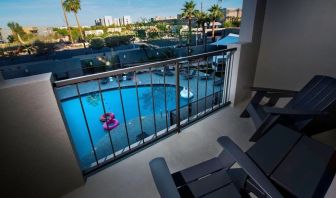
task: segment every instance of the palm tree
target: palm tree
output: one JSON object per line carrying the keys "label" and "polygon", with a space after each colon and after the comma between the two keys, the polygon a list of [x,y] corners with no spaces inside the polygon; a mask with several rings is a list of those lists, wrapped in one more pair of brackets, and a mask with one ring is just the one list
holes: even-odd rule
{"label": "palm tree", "polygon": [[23,36],[25,34],[23,30],[22,25],[21,27],[18,23],[14,22],[9,22],[7,25],[10,29],[12,33],[14,40],[18,40],[20,44],[25,45],[25,43],[22,39],[21,36]]}
{"label": "palm tree", "polygon": [[63,5],[63,0],[59,0],[61,1],[61,4],[64,16],[68,31],[68,35],[71,43],[73,43],[73,39],[71,33],[71,31],[68,20],[65,9]]}
{"label": "palm tree", "polygon": [[196,5],[193,0],[191,0],[184,3],[182,10],[182,17],[187,19],[188,21],[189,32],[188,47],[188,53],[190,56],[191,35],[192,37],[191,28],[192,28],[191,25],[192,18],[195,16],[195,9]]}
{"label": "palm tree", "polygon": [[210,19],[212,22],[212,39],[214,43],[215,40],[215,26],[216,20],[217,20],[223,17],[224,15],[221,8],[218,4],[216,4],[212,6],[209,10],[210,14],[209,15]]}
{"label": "palm tree", "polygon": [[202,34],[203,38],[201,39],[203,39],[204,51],[206,51],[206,39],[205,26],[205,22],[206,24],[209,20],[208,14],[207,13],[202,11],[196,10],[195,12],[195,16],[198,27],[201,27],[202,29]]}
{"label": "palm tree", "polygon": [[80,9],[81,11],[81,5],[80,0],[65,0],[63,3],[63,5],[64,9],[68,12],[73,12],[75,16],[78,27],[78,29],[80,34],[80,38],[83,42],[84,40],[84,39],[82,31],[77,14]]}

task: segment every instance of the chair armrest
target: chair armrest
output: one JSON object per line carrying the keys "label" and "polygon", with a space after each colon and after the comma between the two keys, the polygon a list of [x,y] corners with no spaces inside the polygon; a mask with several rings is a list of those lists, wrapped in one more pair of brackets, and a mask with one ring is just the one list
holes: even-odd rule
{"label": "chair armrest", "polygon": [[159,157],[161,158],[156,158],[150,161],[149,164],[154,181],[159,193],[162,198],[180,198],[180,196],[177,190],[176,186],[170,173],[167,165],[164,159],[164,158]]}
{"label": "chair armrest", "polygon": [[250,87],[250,90],[253,91],[269,92],[276,93],[290,93],[295,94],[299,92],[297,91],[290,90],[276,89],[270,88],[256,87]]}
{"label": "chair armrest", "polygon": [[280,193],[263,173],[247,155],[228,137],[224,136],[217,139],[218,143],[222,146],[225,151],[232,156],[246,173],[251,177],[268,196],[274,198],[278,198],[283,197]]}
{"label": "chair armrest", "polygon": [[298,109],[285,108],[267,107],[263,107],[264,111],[270,114],[277,115],[287,115],[304,116],[315,116],[322,115],[326,114],[326,113],[318,111],[309,111]]}

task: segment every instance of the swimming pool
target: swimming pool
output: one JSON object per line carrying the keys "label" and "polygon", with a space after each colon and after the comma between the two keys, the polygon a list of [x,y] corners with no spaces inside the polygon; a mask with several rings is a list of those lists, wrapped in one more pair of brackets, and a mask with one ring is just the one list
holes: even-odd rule
{"label": "swimming pool", "polygon": [[[69,98],[61,101],[61,103],[72,141],[75,147],[82,169],[88,168],[96,161],[94,155],[92,144],[93,144],[98,160],[110,155],[117,151],[121,150],[138,141],[141,131],[140,118],[142,123],[143,130],[147,135],[151,135],[155,133],[155,127],[157,132],[166,128],[166,112],[173,111],[176,107],[176,89],[174,85],[166,85],[166,89],[161,85],[154,85],[153,88],[149,86],[142,86],[138,87],[139,106],[140,110],[138,106],[136,88],[133,86],[121,88],[121,92],[124,108],[123,114],[120,93],[118,89],[104,90],[101,95],[97,92],[82,95],[81,98],[83,106],[82,110],[79,97],[75,97]],[[115,118],[120,122],[119,126],[110,132],[105,131],[100,120],[100,118],[104,112],[104,106],[106,112],[111,112],[115,114]],[[188,100],[181,98],[180,102],[181,106],[187,105]],[[154,118],[153,101],[154,105],[156,120],[154,125]],[[85,117],[86,117],[89,132],[86,126]],[[92,143],[91,143],[89,135],[91,135]],[[139,109],[142,117],[139,116]],[[154,102],[152,99],[154,96]]]}

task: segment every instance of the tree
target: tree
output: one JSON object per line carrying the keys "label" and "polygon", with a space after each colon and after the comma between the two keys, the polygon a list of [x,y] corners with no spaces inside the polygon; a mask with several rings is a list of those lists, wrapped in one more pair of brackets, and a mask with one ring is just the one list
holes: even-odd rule
{"label": "tree", "polygon": [[71,43],[73,43],[73,39],[71,33],[71,31],[68,20],[65,9],[63,5],[63,0],[61,0],[61,4],[65,20],[68,32],[67,33],[67,34],[69,37]]}
{"label": "tree", "polygon": [[84,39],[82,31],[77,14],[80,9],[81,11],[81,5],[80,0],[66,0],[63,2],[63,6],[67,13],[68,12],[73,12],[75,16],[78,27],[78,29],[80,34],[80,38],[83,42]]}
{"label": "tree", "polygon": [[104,39],[97,37],[96,38],[92,38],[90,42],[90,47],[93,49],[98,49],[98,50],[103,48],[105,46],[105,42]]}
{"label": "tree", "polygon": [[205,22],[206,24],[209,20],[209,17],[207,13],[202,11],[197,10],[196,9],[195,14],[196,21],[197,23],[199,25],[197,26],[202,28],[202,34],[203,38],[201,39],[203,39],[204,51],[206,51],[206,43],[207,37],[205,31]]}
{"label": "tree", "polygon": [[8,43],[12,43],[16,40],[15,39],[13,35],[8,35],[7,40],[10,42]]}
{"label": "tree", "polygon": [[212,6],[209,10],[210,13],[209,16],[212,23],[212,39],[214,43],[215,40],[215,26],[216,20],[217,20],[223,17],[224,15],[221,8],[218,4],[216,4]]}
{"label": "tree", "polygon": [[195,9],[196,5],[193,0],[191,0],[184,3],[182,10],[182,17],[187,19],[188,21],[189,32],[188,47],[188,55],[190,55],[190,50],[192,33],[191,30],[192,27],[191,26],[192,19],[195,15]]}
{"label": "tree", "polygon": [[22,25],[21,27],[18,23],[14,22],[9,22],[7,25],[10,29],[12,33],[13,39],[14,37],[14,41],[16,40],[20,42],[21,45],[25,45],[25,43],[22,39],[22,38],[25,34],[25,32],[23,30]]}

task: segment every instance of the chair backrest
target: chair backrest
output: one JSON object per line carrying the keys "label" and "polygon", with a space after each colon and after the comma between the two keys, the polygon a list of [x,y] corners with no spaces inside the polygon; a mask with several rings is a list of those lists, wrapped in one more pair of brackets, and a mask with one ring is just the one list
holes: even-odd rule
{"label": "chair backrest", "polygon": [[336,104],[336,79],[328,76],[317,75],[312,78],[299,92],[286,106],[286,107],[295,109],[299,109],[313,111],[325,111]]}

